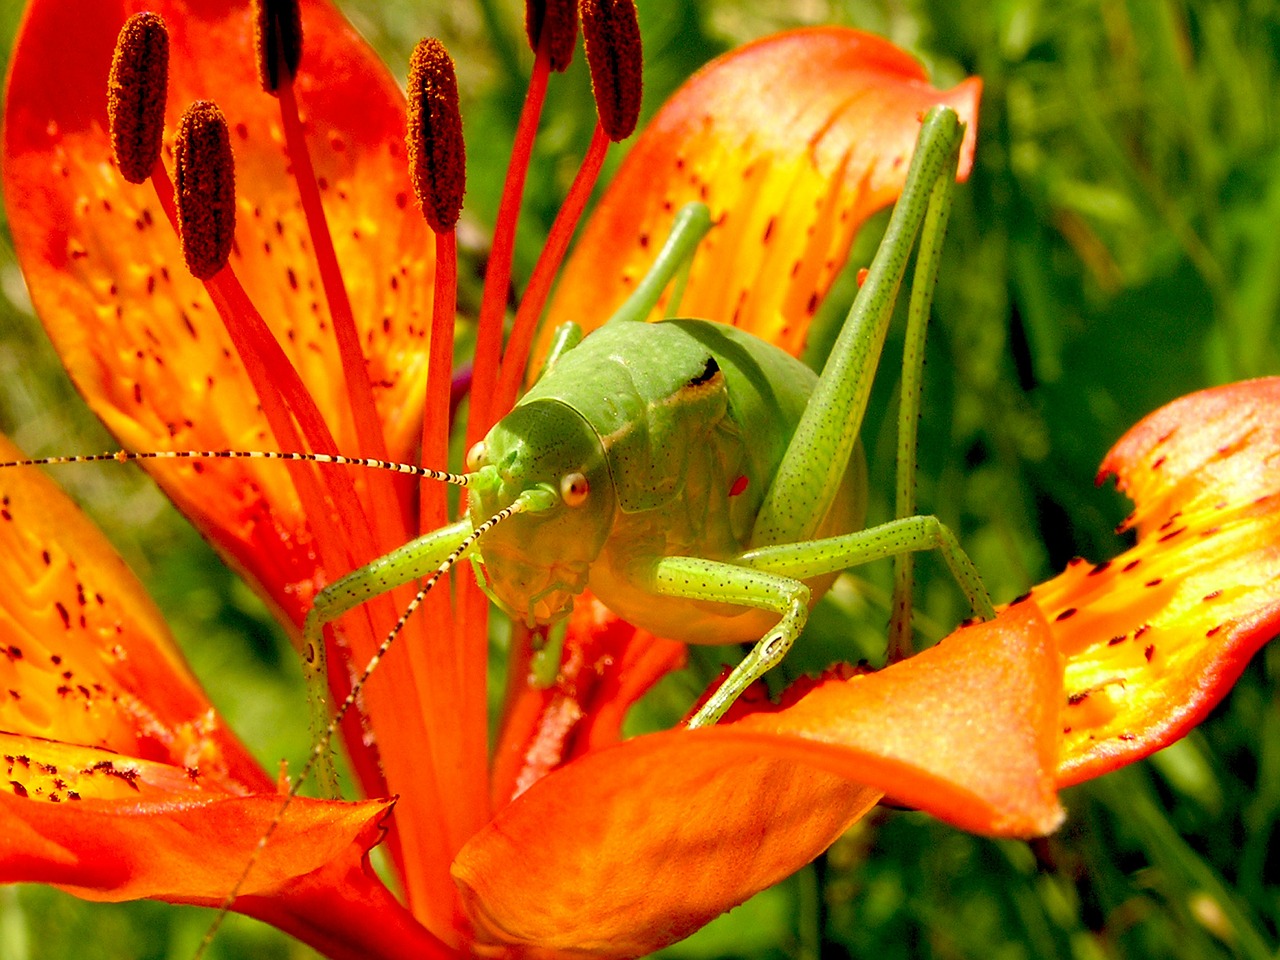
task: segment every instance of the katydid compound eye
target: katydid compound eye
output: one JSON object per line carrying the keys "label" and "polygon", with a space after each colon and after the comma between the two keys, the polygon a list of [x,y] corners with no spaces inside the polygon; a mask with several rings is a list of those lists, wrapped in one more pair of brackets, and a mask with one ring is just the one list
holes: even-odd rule
{"label": "katydid compound eye", "polygon": [[580,506],[586,499],[589,492],[589,485],[586,477],[581,472],[576,472],[565,475],[561,480],[560,485],[561,496],[566,505],[572,507]]}
{"label": "katydid compound eye", "polygon": [[484,441],[479,441],[473,445],[466,455],[465,463],[468,471],[473,472],[477,471],[484,462],[487,452],[487,448]]}

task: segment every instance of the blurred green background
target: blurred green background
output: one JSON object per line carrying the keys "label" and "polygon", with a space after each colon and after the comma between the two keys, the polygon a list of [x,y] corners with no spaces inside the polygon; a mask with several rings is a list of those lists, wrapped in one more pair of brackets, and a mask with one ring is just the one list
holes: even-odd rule
{"label": "blurred green background", "polygon": [[[704,61],[740,42],[792,25],[841,22],[882,32],[923,58],[942,87],[973,73],[985,79],[976,169],[957,197],[929,343],[921,460],[921,504],[956,529],[999,600],[1007,600],[1078,554],[1100,561],[1123,547],[1111,530],[1128,509],[1119,496],[1092,483],[1100,458],[1125,429],[1156,406],[1199,387],[1280,370],[1274,332],[1280,311],[1280,6],[1272,0],[913,0],[754,0],[641,0],[647,60],[646,114]],[[1263,651],[1207,723],[1153,760],[1067,792],[1068,822],[1056,836],[1031,844],[972,838],[912,812],[878,811],[812,866],[665,953],[668,957],[1047,958],[1268,958],[1280,956],[1280,842],[1271,853],[1280,795],[1280,649]],[[305,702],[291,654],[257,604],[137,473],[111,468],[65,470],[58,476],[94,513],[166,609],[198,675],[265,764],[306,754]],[[401,75],[410,47],[423,34],[443,37],[458,61],[469,148],[463,311],[475,306],[478,276],[529,64],[517,3],[497,0],[349,0],[340,4]],[[155,904],[91,906],[42,888],[0,888],[0,958],[190,957],[210,914]],[[94,452],[114,446],[69,387],[32,316],[6,233],[0,236],[0,426],[33,454]],[[521,230],[519,271],[526,276],[595,121],[581,62],[554,86]],[[792,675],[840,659],[881,656],[889,579],[887,566],[856,572],[815,615],[815,627],[785,669]],[[876,495],[871,518],[889,516],[896,331],[873,400],[866,440]],[[309,953],[268,928],[233,917],[210,956],[296,957]],[[928,556],[920,564],[921,623],[939,637],[964,615],[962,600]],[[688,675],[663,685],[634,722],[679,714],[698,682]],[[0,57],[9,55],[21,3],[0,3]],[[847,278],[823,314],[838,320],[851,297]],[[866,263],[880,226],[861,237],[854,262]]]}

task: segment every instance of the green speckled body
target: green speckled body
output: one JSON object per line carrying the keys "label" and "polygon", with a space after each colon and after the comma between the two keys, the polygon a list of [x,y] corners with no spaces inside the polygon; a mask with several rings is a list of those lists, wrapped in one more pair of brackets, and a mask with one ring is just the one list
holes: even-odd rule
{"label": "green speckled body", "polygon": [[[695,320],[670,320],[655,324],[619,323],[600,328],[564,356],[522,400],[520,407],[557,401],[577,411],[597,433],[612,477],[616,503],[612,526],[598,558],[590,564],[589,587],[606,605],[629,621],[659,634],[696,643],[748,642],[757,639],[778,616],[734,605],[655,597],[636,587],[633,571],[656,558],[681,555],[728,561],[751,547],[755,516],[818,378],[808,367],[776,347],[728,326]],[[860,452],[855,451],[854,463],[818,532],[822,536],[853,531],[861,525],[864,475]],[[817,598],[832,577],[809,582]]]}

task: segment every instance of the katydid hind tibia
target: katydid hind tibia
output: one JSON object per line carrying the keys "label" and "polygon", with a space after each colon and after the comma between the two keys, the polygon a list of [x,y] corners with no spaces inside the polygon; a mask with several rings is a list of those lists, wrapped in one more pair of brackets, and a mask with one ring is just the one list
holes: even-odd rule
{"label": "katydid hind tibia", "polygon": [[[753,643],[752,651],[691,717],[693,728],[718,721],[746,687],[774,666],[800,634],[812,604],[839,571],[858,564],[924,549],[938,549],[978,616],[993,614],[979,575],[950,532],[932,516],[907,516],[863,529],[864,472],[857,441],[874,371],[916,236],[924,249],[941,243],[941,219],[931,214],[949,205],[962,129],[953,110],[938,107],[926,116],[903,192],[884,239],[821,375],[765,341],[728,326],[689,318],[646,324],[630,318],[648,313],[629,304],[613,322],[554,352],[542,377],[468,455],[467,474],[455,475],[334,456],[298,454],[297,459],[387,467],[464,485],[469,491],[467,516],[334,581],[318,594],[303,630],[309,647],[320,653],[324,624],[395,586],[427,578],[422,591],[468,554],[488,595],[516,619],[544,625],[562,618],[587,586],[616,613],[663,636],[694,643]],[[328,751],[338,720],[327,718],[293,791]],[[646,288],[654,300],[679,267],[680,258],[660,259]],[[346,713],[398,630],[396,626],[334,714]],[[311,666],[313,701],[323,703],[323,659]],[[903,418],[915,418],[919,392],[903,390]],[[161,453],[154,456],[258,455]],[[932,286],[918,269],[916,285]]]}

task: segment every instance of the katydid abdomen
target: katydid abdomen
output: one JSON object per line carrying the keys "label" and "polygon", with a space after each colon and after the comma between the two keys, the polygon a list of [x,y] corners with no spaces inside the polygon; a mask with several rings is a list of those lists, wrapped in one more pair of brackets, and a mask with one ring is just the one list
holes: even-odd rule
{"label": "katydid abdomen", "polygon": [[[488,436],[467,466],[491,477],[472,489],[472,523],[494,514],[531,486],[545,484],[559,491],[568,476],[581,475],[587,484],[579,502],[511,519],[489,533],[474,556],[495,600],[519,620],[545,624],[567,614],[574,596],[587,586],[612,610],[638,626],[687,643],[755,642],[777,622],[778,613],[740,604],[675,597],[657,599],[637,574],[658,557],[687,556],[732,563],[752,546],[755,516],[818,377],[809,368],[775,346],[728,326],[696,320],[671,320],[655,324],[620,322],[599,329],[563,357]],[[844,480],[814,535],[821,537],[853,532],[863,521],[865,473],[857,447]],[[835,574],[807,579],[811,604],[829,585]]]}

